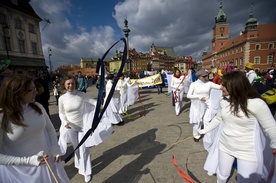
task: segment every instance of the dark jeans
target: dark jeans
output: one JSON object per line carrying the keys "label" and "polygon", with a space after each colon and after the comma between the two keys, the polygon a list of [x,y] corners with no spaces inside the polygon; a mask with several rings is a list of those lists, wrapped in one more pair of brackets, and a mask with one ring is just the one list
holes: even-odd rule
{"label": "dark jeans", "polygon": [[162,86],[158,85],[157,86],[158,94],[163,93],[162,88]]}
{"label": "dark jeans", "polygon": [[175,102],[174,95],[173,91],[171,92],[172,96],[172,106],[175,106]]}
{"label": "dark jeans", "polygon": [[59,96],[55,96],[56,100],[56,105],[58,105],[58,102]]}
{"label": "dark jeans", "polygon": [[82,89],[84,90],[77,90],[85,93],[86,93],[86,89]]}

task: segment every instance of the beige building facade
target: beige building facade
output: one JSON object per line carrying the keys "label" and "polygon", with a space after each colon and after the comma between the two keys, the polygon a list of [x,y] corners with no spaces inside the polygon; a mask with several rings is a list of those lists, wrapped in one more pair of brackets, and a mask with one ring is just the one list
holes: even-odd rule
{"label": "beige building facade", "polygon": [[47,66],[45,63],[42,47],[41,38],[41,34],[39,26],[39,22],[43,20],[38,16],[30,5],[28,0],[16,0],[12,1],[6,0],[1,0],[0,5],[0,60],[7,59],[11,60],[10,69],[19,74],[25,74],[29,72],[27,71],[47,72]]}

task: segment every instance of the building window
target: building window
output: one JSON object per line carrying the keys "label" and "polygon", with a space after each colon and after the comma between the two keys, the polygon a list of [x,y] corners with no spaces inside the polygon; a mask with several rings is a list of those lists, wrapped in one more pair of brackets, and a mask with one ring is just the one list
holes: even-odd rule
{"label": "building window", "polygon": [[269,44],[268,48],[271,49],[275,48],[274,47],[274,44],[273,43],[269,43]]}
{"label": "building window", "polygon": [[256,44],[256,50],[259,50],[260,49],[260,45],[258,44]]}
{"label": "building window", "polygon": [[0,24],[2,24],[2,25],[7,23],[6,16],[5,14],[0,13]]}
{"label": "building window", "polygon": [[16,20],[15,18],[15,28],[19,29],[23,29],[22,22],[21,20],[17,18]]}
{"label": "building window", "polygon": [[243,58],[240,58],[240,61],[239,65],[243,65]]}
{"label": "building window", "polygon": [[11,41],[10,37],[3,37],[4,43],[3,45],[5,46],[5,50],[7,51],[11,51]]}
{"label": "building window", "polygon": [[32,47],[32,50],[33,54],[37,54],[38,53],[37,50],[37,44],[35,43],[31,43]]}
{"label": "building window", "polygon": [[254,56],[254,64],[260,64],[260,56],[256,56],[255,58]]}
{"label": "building window", "polygon": [[243,48],[242,45],[240,50],[242,51],[240,52],[243,52]]}
{"label": "building window", "polygon": [[29,32],[33,33],[37,33],[36,32],[34,24],[29,24]]}
{"label": "building window", "polygon": [[25,41],[23,40],[19,40],[19,50],[21,53],[25,53],[26,52],[25,49]]}
{"label": "building window", "polygon": [[268,64],[272,64],[273,62],[273,55],[271,54],[267,56],[267,62]]}

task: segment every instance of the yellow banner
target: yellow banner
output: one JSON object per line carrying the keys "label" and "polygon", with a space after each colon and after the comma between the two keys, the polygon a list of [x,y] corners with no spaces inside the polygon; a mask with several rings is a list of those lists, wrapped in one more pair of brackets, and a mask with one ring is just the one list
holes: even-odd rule
{"label": "yellow banner", "polygon": [[162,77],[160,73],[158,74],[157,74],[143,78],[139,79],[131,79],[130,82],[132,83],[136,81],[136,82],[140,88],[141,87],[151,86],[155,85],[162,84]]}

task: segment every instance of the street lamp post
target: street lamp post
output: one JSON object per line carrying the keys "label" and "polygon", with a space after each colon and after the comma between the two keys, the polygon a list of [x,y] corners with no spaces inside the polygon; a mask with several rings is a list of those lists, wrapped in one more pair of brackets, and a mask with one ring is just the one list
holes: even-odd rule
{"label": "street lamp post", "polygon": [[49,67],[50,75],[52,73],[52,69],[51,60],[52,52],[51,48],[48,48],[49,62]]}
{"label": "street lamp post", "polygon": [[132,68],[131,63],[132,65],[131,61],[132,62],[130,58],[129,60],[129,42],[128,38],[130,30],[128,27],[128,22],[126,18],[124,21],[125,26],[123,30],[125,36],[127,47],[126,45],[127,49],[127,64],[129,65],[130,75],[132,72]]}

